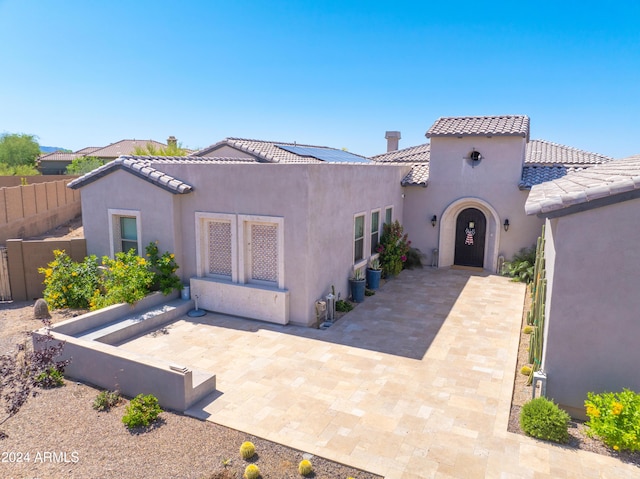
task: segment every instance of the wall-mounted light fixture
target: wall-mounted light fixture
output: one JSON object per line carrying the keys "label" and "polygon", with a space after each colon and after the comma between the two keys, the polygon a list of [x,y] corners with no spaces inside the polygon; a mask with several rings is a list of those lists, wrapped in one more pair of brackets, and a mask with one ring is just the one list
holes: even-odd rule
{"label": "wall-mounted light fixture", "polygon": [[434,214],[431,219],[431,223],[433,227],[435,227],[437,223],[437,216]]}
{"label": "wall-mounted light fixture", "polygon": [[507,232],[509,230],[510,224],[508,219],[505,219],[503,226],[505,232]]}

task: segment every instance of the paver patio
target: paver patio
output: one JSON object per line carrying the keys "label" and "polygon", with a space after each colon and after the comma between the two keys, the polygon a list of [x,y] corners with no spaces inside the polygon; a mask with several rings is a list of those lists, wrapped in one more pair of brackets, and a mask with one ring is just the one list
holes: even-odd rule
{"label": "paver patio", "polygon": [[640,478],[640,469],[608,457],[556,446],[506,432],[516,362],[525,286],[499,276],[452,270],[423,270],[405,271],[326,331],[290,326],[279,326],[212,313],[200,318],[183,317],[169,326],[165,334],[148,334],[122,344],[122,348],[170,360],[182,365],[216,373],[218,392],[189,410],[189,414],[394,479],[455,478]]}

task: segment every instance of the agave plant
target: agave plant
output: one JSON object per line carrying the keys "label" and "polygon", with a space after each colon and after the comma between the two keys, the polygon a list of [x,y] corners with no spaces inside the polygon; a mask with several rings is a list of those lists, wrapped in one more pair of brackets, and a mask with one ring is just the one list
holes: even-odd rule
{"label": "agave plant", "polygon": [[512,277],[514,281],[529,283],[533,281],[535,260],[536,256],[536,251],[535,247],[521,249],[513,258],[510,262],[505,263],[507,270],[507,275]]}

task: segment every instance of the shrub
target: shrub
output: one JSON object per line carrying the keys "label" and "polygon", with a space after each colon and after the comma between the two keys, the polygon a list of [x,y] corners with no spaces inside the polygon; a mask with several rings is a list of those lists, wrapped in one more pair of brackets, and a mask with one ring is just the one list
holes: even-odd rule
{"label": "shrub", "polygon": [[337,300],[335,304],[335,307],[336,311],[341,312],[347,312],[351,311],[354,307],[350,302],[343,300]]}
{"label": "shrub", "polygon": [[507,275],[512,277],[514,281],[519,282],[530,283],[533,281],[534,269],[536,257],[536,247],[533,246],[529,248],[522,248],[518,253],[514,255],[511,261],[505,263]]}
{"label": "shrub", "polygon": [[376,294],[375,291],[367,288],[366,290],[365,288],[365,296],[372,296]]}
{"label": "shrub", "polygon": [[257,465],[253,464],[249,464],[245,469],[245,471],[243,477],[246,479],[256,479],[260,477],[260,471]]}
{"label": "shrub", "polygon": [[298,470],[299,474],[303,475],[304,476],[311,474],[313,470],[312,465],[310,461],[306,459],[304,459],[299,463]]}
{"label": "shrub", "polygon": [[143,426],[146,427],[156,420],[158,416],[162,411],[159,405],[158,400],[155,396],[140,394],[131,400],[130,404],[126,407],[122,422],[130,429]]}
{"label": "shrub", "polygon": [[586,413],[589,418],[587,423],[588,429],[587,434],[591,436],[596,435],[608,446],[617,451],[623,450],[636,451],[640,450],[640,394],[625,388],[622,392],[596,394],[589,392],[585,401]]}
{"label": "shrub", "polygon": [[408,239],[408,235],[403,233],[403,228],[397,220],[395,222],[383,225],[383,232],[376,250],[380,254],[379,259],[383,272],[385,276],[393,276],[399,274],[403,268],[403,264],[407,259],[407,254],[409,251],[411,242]]}
{"label": "shrub", "polygon": [[180,279],[175,273],[179,267],[175,261],[175,256],[173,253],[165,252],[161,255],[159,254],[158,241],[150,243],[145,249],[149,260],[150,266],[155,275],[153,282],[155,288],[167,296],[173,289],[179,289],[183,286]]}
{"label": "shrub", "polygon": [[100,290],[96,289],[91,299],[90,306],[92,310],[100,309],[107,306],[120,303],[127,303],[132,304],[142,299],[149,291],[154,278],[154,273],[149,270],[146,259],[136,255],[133,249],[125,253],[121,252],[117,253],[115,259],[104,256],[101,264],[106,267],[102,277],[101,283],[104,290],[104,295]]}
{"label": "shrub", "polygon": [[561,443],[567,442],[569,438],[568,429],[570,417],[565,411],[560,409],[555,403],[543,397],[538,397],[528,402],[522,407],[520,417],[520,425],[522,429],[526,434],[536,438]]}
{"label": "shrub", "polygon": [[38,374],[35,379],[35,384],[39,387],[46,389],[60,387],[64,385],[64,376],[63,372],[59,370],[56,366],[50,366]]}
{"label": "shrub", "polygon": [[107,411],[116,406],[120,403],[121,397],[118,391],[108,391],[106,390],[99,393],[95,399],[93,403],[93,409],[100,411]]}
{"label": "shrub", "polygon": [[90,300],[99,283],[99,272],[97,258],[93,255],[85,258],[82,263],[75,262],[62,250],[54,250],[54,260],[48,264],[46,268],[39,268],[38,272],[45,275],[44,283],[45,287],[43,295],[48,304],[52,309],[67,308],[89,308]]}
{"label": "shrub", "polygon": [[249,459],[255,455],[255,448],[254,444],[248,441],[245,441],[240,447],[240,454],[242,458],[246,460]]}
{"label": "shrub", "polygon": [[421,251],[417,248],[410,247],[406,255],[406,261],[404,262],[403,269],[412,269],[416,267],[421,268],[423,267],[422,262],[422,255]]}

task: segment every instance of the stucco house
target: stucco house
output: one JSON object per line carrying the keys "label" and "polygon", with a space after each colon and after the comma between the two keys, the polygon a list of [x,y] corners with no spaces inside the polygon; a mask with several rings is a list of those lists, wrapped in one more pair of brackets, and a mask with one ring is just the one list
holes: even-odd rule
{"label": "stucco house", "polygon": [[533,187],[526,203],[526,212],[544,219],[547,290],[545,308],[545,326],[542,368],[546,374],[546,393],[574,416],[584,418],[584,402],[587,392],[621,391],[624,387],[640,392],[640,376],[637,371],[640,360],[640,350],[637,343],[640,336],[640,298],[637,281],[640,264],[640,251],[634,246],[636,238],[635,219],[640,211],[640,155],[596,166]]}
{"label": "stucco house", "polygon": [[327,147],[236,138],[228,138],[183,158],[124,156],[70,183],[71,188],[82,188],[83,218],[88,254],[110,255],[133,246],[140,252],[151,241],[159,240],[161,249],[175,252],[183,281],[189,282],[202,308],[286,324],[312,325],[316,322],[315,302],[330,292],[332,284],[343,298],[348,296],[348,279],[356,269],[363,269],[373,255],[384,223],[399,219],[415,246],[426,255],[425,263],[445,267],[456,265],[496,272],[502,259],[508,259],[521,248],[531,246],[540,233],[543,219],[525,214],[524,207],[531,185],[566,175],[569,171],[607,162],[610,158],[538,140],[529,141],[529,117],[521,115],[439,118],[427,132],[430,143],[397,151],[400,132],[387,132],[388,152],[369,159],[352,153]]}

